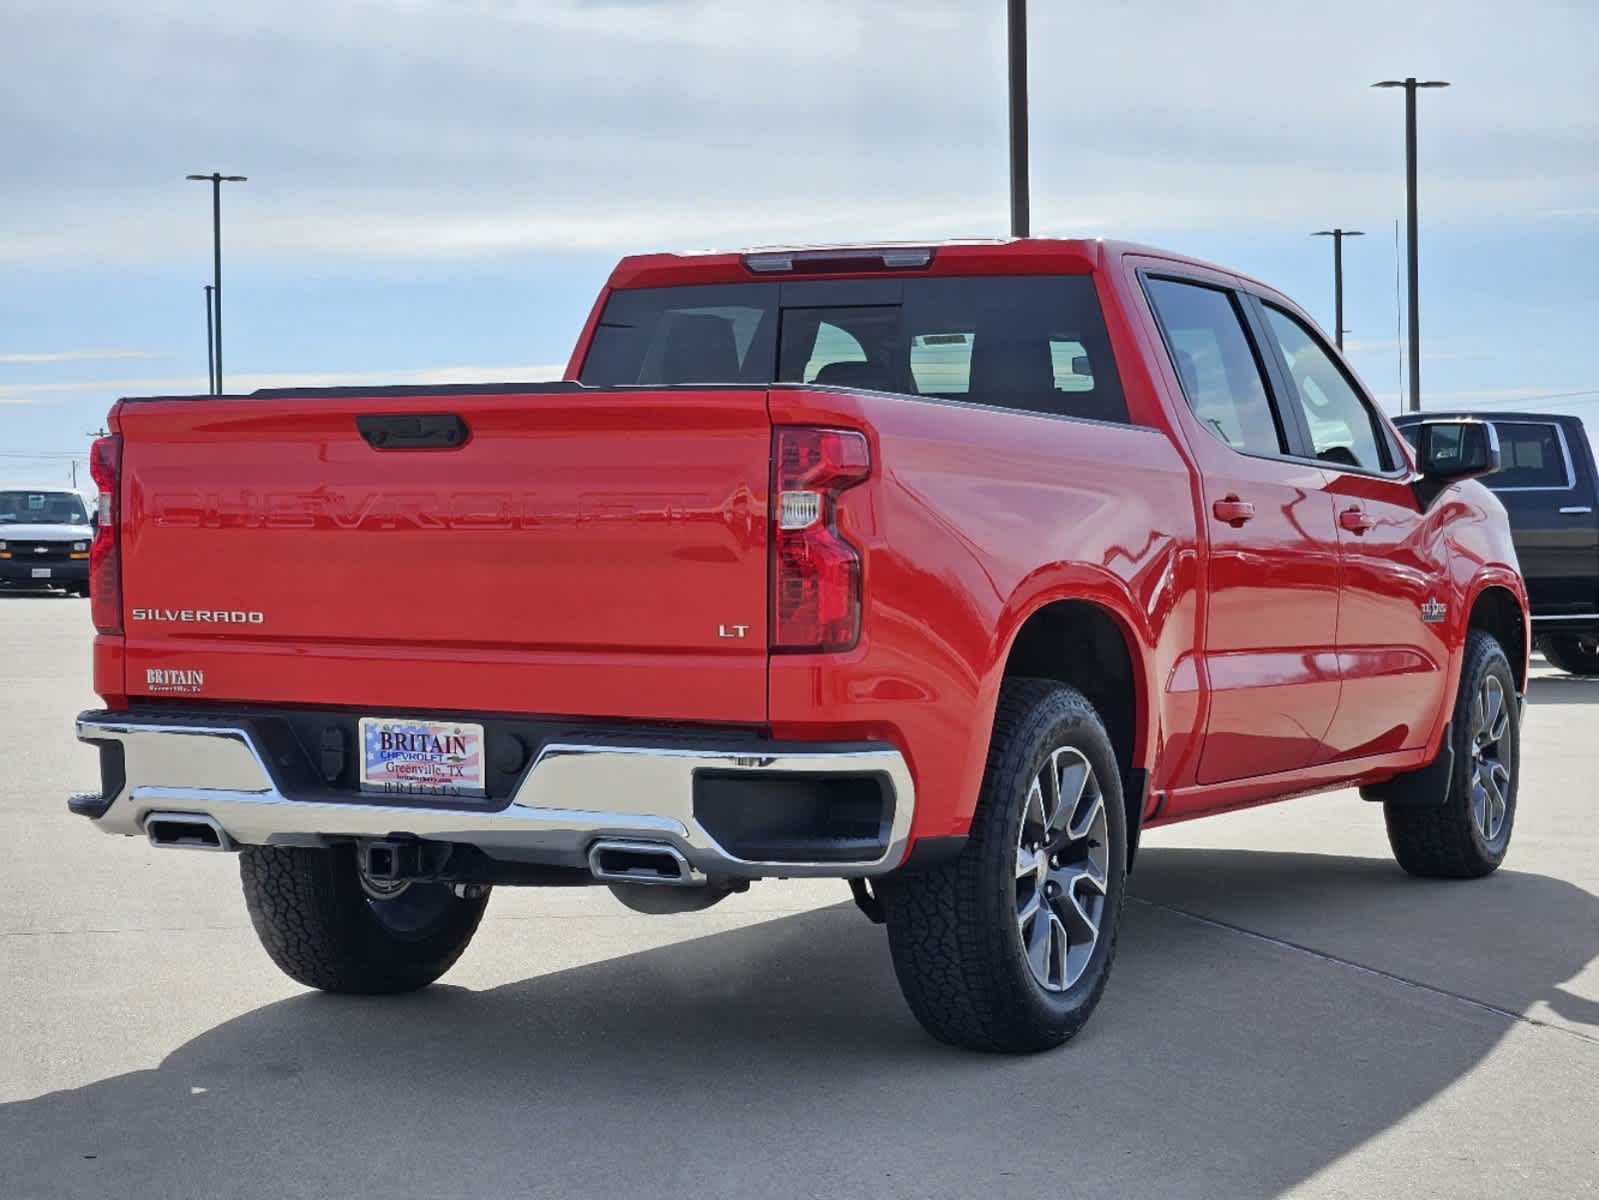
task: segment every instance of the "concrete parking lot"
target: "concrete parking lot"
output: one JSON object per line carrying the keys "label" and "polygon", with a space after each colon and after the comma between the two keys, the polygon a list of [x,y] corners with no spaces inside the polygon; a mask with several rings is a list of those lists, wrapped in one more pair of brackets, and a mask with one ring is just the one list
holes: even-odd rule
{"label": "concrete parking lot", "polygon": [[102,835],[64,810],[67,793],[96,785],[95,759],[72,738],[72,715],[91,705],[87,601],[0,593],[0,837],[7,849],[0,899],[0,1197],[1001,1196],[1569,1196],[1599,1193],[1599,686],[1536,666],[1523,742],[1525,766],[1514,846],[1502,872],[1476,883],[1418,883],[1391,864],[1378,810],[1343,792],[1153,832],[1140,856],[1111,987],[1089,1028],[1064,1051],[1022,1060],[955,1053],[928,1040],[901,1003],[881,930],[858,917],[841,884],[763,884],[700,916],[635,916],[602,890],[497,892],[478,938],[443,984],[409,998],[357,999],[309,994],[276,972],[251,933],[231,856],[170,852]]}

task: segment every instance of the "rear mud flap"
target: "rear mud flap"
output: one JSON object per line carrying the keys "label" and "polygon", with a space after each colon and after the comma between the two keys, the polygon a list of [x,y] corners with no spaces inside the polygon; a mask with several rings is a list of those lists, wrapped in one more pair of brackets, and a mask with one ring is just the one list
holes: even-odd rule
{"label": "rear mud flap", "polygon": [[1445,728],[1439,752],[1435,759],[1424,767],[1398,775],[1387,781],[1362,787],[1359,792],[1364,799],[1389,803],[1405,807],[1441,807],[1447,799],[1454,766],[1455,756],[1452,741],[1452,722]]}

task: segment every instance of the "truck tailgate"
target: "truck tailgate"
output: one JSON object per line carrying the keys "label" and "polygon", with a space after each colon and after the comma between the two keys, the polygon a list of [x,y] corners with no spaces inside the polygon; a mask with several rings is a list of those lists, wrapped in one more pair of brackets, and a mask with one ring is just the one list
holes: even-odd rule
{"label": "truck tailgate", "polygon": [[[123,529],[122,557],[127,689],[132,696],[180,693],[187,699],[737,722],[765,720],[770,432],[765,390],[705,389],[598,391],[551,385],[521,389],[443,389],[431,395],[303,393],[241,399],[136,401],[121,405]],[[406,444],[406,423],[373,418],[458,417],[466,440],[424,448]],[[410,432],[455,424],[429,418]]]}

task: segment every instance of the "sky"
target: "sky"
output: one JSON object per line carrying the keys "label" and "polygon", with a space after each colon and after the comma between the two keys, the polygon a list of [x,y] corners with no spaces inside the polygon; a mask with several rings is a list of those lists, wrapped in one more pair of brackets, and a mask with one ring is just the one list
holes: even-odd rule
{"label": "sky", "polygon": [[[1007,231],[1004,0],[338,0],[208,3],[173,0],[2,0],[0,33],[0,477],[61,478],[117,396],[205,390],[204,286],[211,273],[210,187],[182,177],[213,170],[250,176],[224,190],[225,360],[229,392],[273,385],[540,379],[558,375],[596,292],[619,255],[640,251],[1002,235]],[[1598,428],[1599,108],[1599,4],[1244,0],[1031,0],[1030,19],[1033,232],[1139,240],[1207,258],[1281,288],[1332,327],[1331,245],[1308,234],[1335,225],[1367,231],[1345,245],[1350,361],[1386,406],[1397,407],[1400,379],[1394,222],[1404,215],[1402,94],[1368,85],[1408,74],[1454,84],[1420,96],[1423,401],[1426,408],[1503,406],[1579,412]]]}

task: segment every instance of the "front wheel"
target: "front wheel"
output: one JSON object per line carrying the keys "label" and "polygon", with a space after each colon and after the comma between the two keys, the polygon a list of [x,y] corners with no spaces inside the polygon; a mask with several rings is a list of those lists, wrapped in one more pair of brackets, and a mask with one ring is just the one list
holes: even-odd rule
{"label": "front wheel", "polygon": [[1599,635],[1569,633],[1541,635],[1537,640],[1537,646],[1551,665],[1567,673],[1580,676],[1590,676],[1599,675]]}
{"label": "front wheel", "polygon": [[362,878],[352,845],[324,849],[246,845],[240,852],[240,872],[249,914],[262,945],[277,966],[297,982],[328,992],[374,994],[412,991],[432,983],[454,964],[474,936],[487,902],[487,895],[459,898],[449,885],[437,883],[386,884]]}
{"label": "front wheel", "polygon": [[1505,858],[1513,828],[1518,793],[1520,704],[1509,662],[1498,642],[1480,629],[1469,633],[1450,734],[1454,751],[1453,769],[1443,805],[1416,806],[1393,801],[1384,804],[1389,841],[1399,865],[1415,876],[1438,878],[1476,878],[1494,872]]}
{"label": "front wheel", "polygon": [[1125,813],[1115,752],[1096,710],[1079,691],[1050,680],[1015,679],[1003,685],[982,789],[966,847],[958,858],[937,868],[884,881],[881,891],[896,975],[914,1015],[935,1038],[960,1047],[1016,1054],[1060,1046],[1081,1028],[1101,998],[1114,956],[1123,898],[1126,857]]}

